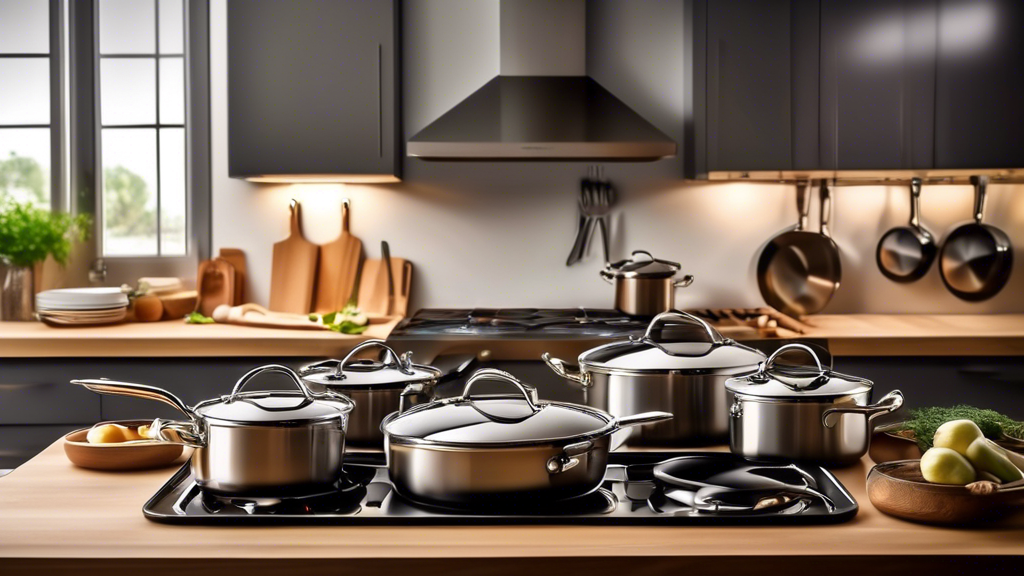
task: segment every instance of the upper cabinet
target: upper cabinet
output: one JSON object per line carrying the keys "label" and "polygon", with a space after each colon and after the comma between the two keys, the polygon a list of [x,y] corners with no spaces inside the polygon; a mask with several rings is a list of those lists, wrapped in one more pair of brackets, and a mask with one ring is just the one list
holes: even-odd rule
{"label": "upper cabinet", "polygon": [[1024,33],[1024,4],[1016,0],[827,0],[695,0],[693,7],[693,105],[692,142],[687,176],[707,177],[709,173],[863,171],[905,170],[940,173],[944,170],[1024,168]]}
{"label": "upper cabinet", "polygon": [[229,176],[256,181],[281,182],[398,182],[401,169],[399,34],[399,9],[396,0],[228,0]]}

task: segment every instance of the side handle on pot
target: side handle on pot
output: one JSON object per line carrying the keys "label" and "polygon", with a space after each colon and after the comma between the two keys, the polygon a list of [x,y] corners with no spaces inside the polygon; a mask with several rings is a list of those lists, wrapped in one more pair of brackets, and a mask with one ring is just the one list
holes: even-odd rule
{"label": "side handle on pot", "polygon": [[577,457],[589,452],[593,447],[593,442],[589,440],[572,444],[565,446],[560,454],[553,457],[547,461],[546,468],[550,474],[558,474],[570,470],[580,463]]}
{"label": "side handle on pot", "polygon": [[650,424],[672,419],[674,414],[660,411],[652,411],[629,416],[621,417],[617,418],[616,423],[616,430],[621,430],[627,428]]}
{"label": "side handle on pot", "polygon": [[904,402],[904,397],[900,390],[893,390],[876,403],[868,406],[847,406],[831,408],[824,411],[822,415],[822,423],[827,428],[833,428],[838,422],[842,413],[851,413],[864,414],[869,421],[876,417],[885,413],[891,413],[901,408]]}
{"label": "side handle on pot", "polygon": [[542,358],[546,365],[562,378],[578,384],[587,389],[592,386],[591,378],[589,373],[581,371],[578,366],[571,366],[560,359],[552,357],[550,353],[546,352],[542,354]]}
{"label": "side handle on pot", "polygon": [[435,387],[433,384],[421,383],[414,383],[406,386],[400,394],[400,398],[398,412],[402,413],[415,406],[428,403],[434,401],[435,397]]}
{"label": "side handle on pot", "polygon": [[159,419],[155,419],[150,428],[149,434],[150,438],[172,443],[179,444],[194,448],[201,448],[206,446],[206,440],[205,435],[199,425],[187,422],[174,421]]}

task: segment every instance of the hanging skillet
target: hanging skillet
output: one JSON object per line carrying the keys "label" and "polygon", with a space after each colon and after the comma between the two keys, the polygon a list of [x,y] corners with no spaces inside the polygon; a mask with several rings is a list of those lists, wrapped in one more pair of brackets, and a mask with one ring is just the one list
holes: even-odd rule
{"label": "hanging skillet", "polygon": [[806,230],[808,222],[810,183],[806,181],[797,185],[797,204],[800,218],[796,227],[773,238],[762,251],[758,263],[757,272],[759,289],[766,302],[771,306],[784,313],[796,316],[818,313],[825,307],[838,289],[841,277],[841,265],[838,247],[831,238],[828,229],[832,210],[830,190],[823,180],[820,188],[821,208],[820,233]]}
{"label": "hanging skillet", "polygon": [[910,220],[907,226],[895,227],[886,232],[879,242],[876,252],[876,261],[880,271],[890,280],[901,283],[913,282],[923,277],[930,268],[937,254],[937,248],[932,234],[921,226],[919,216],[922,180],[914,177],[911,181],[911,197]]}
{"label": "hanging skillet", "polygon": [[940,270],[943,281],[951,293],[963,300],[975,302],[985,300],[995,295],[1006,285],[1012,269],[1013,253],[1008,236],[1000,229],[983,223],[986,189],[988,181],[988,176],[973,176],[970,181],[975,187],[974,222],[960,226],[949,234],[942,247],[940,257]]}

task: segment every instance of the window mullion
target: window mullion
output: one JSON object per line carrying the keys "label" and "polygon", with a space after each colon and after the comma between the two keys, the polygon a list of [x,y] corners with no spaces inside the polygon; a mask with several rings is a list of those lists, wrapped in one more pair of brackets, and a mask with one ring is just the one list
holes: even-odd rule
{"label": "window mullion", "polygon": [[158,0],[153,0],[154,10],[155,36],[155,52],[157,56],[155,60],[155,122],[157,127],[155,132],[156,146],[156,236],[157,257],[162,256],[162,224],[161,220],[162,198],[161,158],[160,99],[160,60],[159,56],[160,50],[160,9]]}

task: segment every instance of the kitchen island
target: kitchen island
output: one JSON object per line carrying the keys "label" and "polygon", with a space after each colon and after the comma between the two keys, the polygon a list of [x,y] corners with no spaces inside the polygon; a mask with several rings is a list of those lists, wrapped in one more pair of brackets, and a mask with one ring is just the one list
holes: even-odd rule
{"label": "kitchen island", "polygon": [[138,472],[107,473],[76,468],[65,458],[60,440],[0,481],[0,565],[5,576],[67,572],[78,574],[212,574],[216,573],[291,574],[325,572],[336,574],[521,574],[531,569],[549,574],[606,573],[681,574],[781,573],[884,574],[967,572],[980,575],[986,569],[1017,569],[1024,554],[1024,514],[983,529],[943,528],[911,524],[881,514],[866,499],[864,479],[872,464],[869,459],[835,473],[861,506],[854,520],[839,525],[774,527],[569,526],[565,525],[520,526],[290,527],[216,527],[163,525],[144,519],[141,508],[177,467]]}

